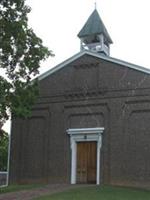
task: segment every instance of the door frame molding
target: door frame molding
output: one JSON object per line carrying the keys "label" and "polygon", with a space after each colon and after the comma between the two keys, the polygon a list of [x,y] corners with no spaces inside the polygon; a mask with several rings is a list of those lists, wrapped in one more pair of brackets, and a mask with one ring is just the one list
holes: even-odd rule
{"label": "door frame molding", "polygon": [[76,175],[77,157],[77,142],[96,141],[97,143],[97,156],[96,173],[96,184],[99,185],[100,183],[100,152],[102,144],[102,134],[104,130],[104,127],[97,127],[95,128],[84,128],[72,129],[68,129],[67,132],[70,136],[70,140],[71,154],[71,184],[76,184]]}

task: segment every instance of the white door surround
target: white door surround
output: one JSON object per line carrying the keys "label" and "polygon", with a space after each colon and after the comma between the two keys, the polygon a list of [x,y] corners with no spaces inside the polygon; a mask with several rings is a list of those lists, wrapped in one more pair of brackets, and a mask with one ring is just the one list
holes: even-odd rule
{"label": "white door surround", "polygon": [[70,136],[71,155],[71,184],[76,184],[76,174],[77,156],[77,142],[95,141],[97,142],[97,159],[96,180],[96,184],[99,185],[100,183],[100,151],[102,143],[102,134],[104,130],[104,128],[102,127],[98,127],[96,128],[88,128],[72,129],[68,129],[67,132]]}

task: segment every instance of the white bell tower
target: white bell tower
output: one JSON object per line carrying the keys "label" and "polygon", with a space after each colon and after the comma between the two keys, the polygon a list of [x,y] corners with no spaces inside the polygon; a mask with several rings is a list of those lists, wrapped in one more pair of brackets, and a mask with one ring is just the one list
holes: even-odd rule
{"label": "white bell tower", "polygon": [[103,55],[109,56],[110,54],[110,44],[112,44],[113,43],[102,21],[96,9],[95,9],[79,33],[78,36],[80,38],[81,44],[80,49],[83,50],[87,50],[92,51],[98,53],[105,54]]}

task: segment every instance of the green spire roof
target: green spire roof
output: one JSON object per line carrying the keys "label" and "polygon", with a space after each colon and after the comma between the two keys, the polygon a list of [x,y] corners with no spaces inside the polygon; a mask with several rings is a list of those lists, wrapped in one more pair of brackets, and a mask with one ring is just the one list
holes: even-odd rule
{"label": "green spire roof", "polygon": [[111,42],[112,44],[112,41],[107,31],[107,30],[104,25],[96,9],[95,9],[91,15],[88,19],[87,21],[81,30],[78,35],[79,38],[82,38],[87,36],[99,34],[103,33],[106,38],[110,44]]}

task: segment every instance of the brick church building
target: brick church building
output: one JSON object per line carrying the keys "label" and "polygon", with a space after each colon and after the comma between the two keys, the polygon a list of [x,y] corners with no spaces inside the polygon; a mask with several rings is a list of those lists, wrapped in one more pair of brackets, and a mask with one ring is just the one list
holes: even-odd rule
{"label": "brick church building", "polygon": [[31,117],[27,119],[13,119],[12,126],[10,156],[9,183],[70,183],[72,184],[85,183],[117,185],[138,186],[143,186],[150,185],[150,70],[112,57],[110,55],[110,47],[112,40],[99,15],[96,9],[95,9],[79,33],[78,36],[81,42],[81,47],[80,52],[67,60],[39,76],[39,88],[40,94],[36,103],[33,108]]}

